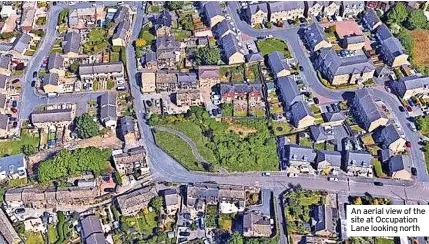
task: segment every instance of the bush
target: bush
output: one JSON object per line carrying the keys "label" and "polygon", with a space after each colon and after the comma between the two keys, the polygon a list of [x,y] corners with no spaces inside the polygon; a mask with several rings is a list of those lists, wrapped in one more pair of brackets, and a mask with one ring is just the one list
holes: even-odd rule
{"label": "bush", "polygon": [[94,117],[86,113],[76,118],[76,125],[79,136],[84,139],[100,135],[100,131],[98,123],[94,121]]}

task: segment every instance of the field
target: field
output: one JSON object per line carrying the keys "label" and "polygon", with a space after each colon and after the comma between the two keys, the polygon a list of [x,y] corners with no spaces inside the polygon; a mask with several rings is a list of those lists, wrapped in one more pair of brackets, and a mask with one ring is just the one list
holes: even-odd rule
{"label": "field", "polygon": [[31,145],[35,147],[38,147],[39,142],[39,138],[28,133],[28,130],[23,130],[21,134],[21,138],[18,140],[0,142],[0,156],[3,157],[6,155],[13,155],[21,153],[22,149],[25,145]]}
{"label": "field", "polygon": [[270,38],[262,40],[261,40],[256,43],[259,50],[262,54],[264,56],[270,54],[275,51],[278,51],[284,54],[286,58],[290,58],[291,57],[291,53],[288,49],[287,45],[283,40],[274,38]]}
{"label": "field", "polygon": [[412,51],[413,63],[417,65],[429,66],[429,49],[427,48],[429,45],[429,31],[420,29],[415,29],[417,30],[410,31],[411,35],[413,38],[413,44]]}

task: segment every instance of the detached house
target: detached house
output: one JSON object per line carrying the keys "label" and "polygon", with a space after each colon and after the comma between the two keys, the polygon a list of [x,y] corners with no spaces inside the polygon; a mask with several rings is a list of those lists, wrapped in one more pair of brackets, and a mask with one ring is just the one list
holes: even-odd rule
{"label": "detached house", "polygon": [[212,2],[206,2],[204,6],[204,12],[208,23],[210,27],[213,27],[218,23],[225,19],[224,15],[222,14],[222,10],[220,5],[219,2],[214,1]]}
{"label": "detached house", "polygon": [[305,29],[304,36],[305,39],[307,44],[313,52],[315,52],[323,48],[328,48],[332,47],[324,33],[323,29],[318,22],[315,21],[315,22],[310,25]]}
{"label": "detached house", "polygon": [[284,76],[276,79],[276,85],[280,93],[280,97],[283,103],[284,109],[285,107],[288,111],[292,105],[293,104],[297,102],[302,101],[302,97],[298,87],[294,79],[289,76]]}
{"label": "detached house", "polygon": [[200,85],[200,87],[209,88],[210,88],[220,82],[220,75],[219,66],[198,66],[198,77]]}
{"label": "detached house", "polygon": [[308,106],[308,104],[301,101],[298,101],[291,106],[291,112],[292,116],[291,121],[294,126],[299,129],[308,127],[315,124],[315,119],[312,112]]}
{"label": "detached house", "polygon": [[411,165],[409,157],[404,155],[397,155],[399,156],[394,156],[386,163],[385,164],[385,168],[388,175],[394,179],[406,180],[410,180],[412,177],[410,171],[410,165]]}
{"label": "detached house", "polygon": [[402,152],[406,149],[405,144],[406,144],[406,140],[400,135],[398,130],[397,130],[393,124],[390,124],[386,126],[378,129],[373,133],[374,141],[377,143],[384,149],[389,149],[394,153]]}
{"label": "detached house", "polygon": [[123,21],[119,23],[119,24],[116,28],[114,33],[112,37],[112,44],[113,46],[117,46],[126,47],[127,46],[130,34],[130,21],[128,18]]}
{"label": "detached house", "polygon": [[283,77],[287,76],[291,74],[290,67],[287,63],[283,54],[278,51],[275,51],[268,55],[268,65],[272,73],[276,78]]}
{"label": "detached house", "polygon": [[49,73],[54,73],[61,77],[63,77],[65,76],[64,59],[59,53],[49,54],[48,64],[47,67],[48,67]]}
{"label": "detached house", "polygon": [[272,233],[271,223],[270,222],[270,218],[261,213],[253,211],[248,211],[244,213],[243,218],[243,236],[246,237],[270,237]]}
{"label": "detached house", "polygon": [[27,167],[27,163],[24,154],[20,154],[16,155],[8,156],[0,158],[0,181],[2,181],[6,179],[20,179],[25,178],[27,177],[27,173],[26,171]]}
{"label": "detached house", "polygon": [[412,75],[412,76],[401,77],[398,81],[392,83],[392,87],[396,95],[405,100],[406,100],[414,96],[426,98],[429,94],[429,77]]}
{"label": "detached house", "polygon": [[372,177],[373,175],[373,159],[372,155],[365,152],[358,152],[346,151],[345,153],[343,165],[344,165],[344,169],[347,174],[348,175],[355,176],[368,177]]}
{"label": "detached house", "polygon": [[22,33],[20,36],[16,37],[12,45],[12,49],[10,51],[11,54],[15,56],[20,57],[24,56],[26,51],[27,51],[32,41],[32,37],[28,34],[26,33]]}
{"label": "detached house", "polygon": [[364,13],[362,19],[362,21],[367,28],[371,31],[373,31],[383,24],[377,15],[374,9],[370,8],[368,8]]}
{"label": "detached house", "polygon": [[117,124],[117,97],[116,93],[112,92],[107,92],[100,96],[100,119],[104,126],[108,128],[115,128]]}
{"label": "detached house", "polygon": [[341,4],[341,12],[343,17],[349,18],[353,18],[357,17],[357,15],[364,11],[365,7],[364,1],[342,1]]}
{"label": "detached house", "polygon": [[282,1],[278,2],[270,2],[268,3],[270,14],[270,21],[273,22],[280,22],[288,20],[294,20],[301,17],[304,17],[304,13],[305,9],[304,2],[298,1],[292,1],[284,2],[286,1]]}
{"label": "detached house", "polygon": [[81,227],[81,233],[82,241],[85,243],[90,244],[107,243],[102,226],[100,219],[97,216],[93,215],[89,215],[82,219],[81,219],[80,223]]}
{"label": "detached house", "polygon": [[289,172],[304,173],[310,173],[311,169],[311,165],[315,162],[316,158],[316,153],[312,148],[304,147],[293,144],[289,144],[285,146],[283,161],[285,159],[287,166]]}
{"label": "detached house", "polygon": [[337,210],[326,205],[315,205],[312,207],[311,216],[311,228],[313,233],[319,236],[329,236],[335,233],[336,231],[336,226],[335,222],[337,221],[338,216],[334,216],[334,212],[336,213]]}
{"label": "detached house", "polygon": [[231,65],[232,64],[238,64],[243,63],[245,62],[244,55],[240,49],[237,42],[236,38],[232,34],[228,34],[221,39],[221,44],[223,53],[227,63]]}
{"label": "detached house", "polygon": [[58,93],[62,92],[62,89],[60,87],[58,74],[54,73],[47,73],[49,74],[45,74],[42,78],[42,82],[41,84],[45,93]]}
{"label": "detached house", "polygon": [[80,55],[81,40],[81,36],[79,32],[77,31],[68,31],[64,39],[63,46],[63,52],[67,57],[72,58],[76,57]]}
{"label": "detached house", "polygon": [[366,131],[370,132],[381,126],[385,126],[389,120],[386,116],[375,103],[373,96],[370,94],[368,89],[360,89],[355,91],[355,94],[351,102],[351,111],[353,115],[358,122]]}
{"label": "detached house", "polygon": [[229,20],[224,20],[220,22],[213,28],[213,33],[218,40],[219,40],[226,36],[226,35],[233,34],[235,33],[232,31],[232,27],[228,21]]}
{"label": "detached house", "polygon": [[253,4],[249,5],[247,9],[245,11],[246,17],[248,21],[251,26],[261,25],[268,21],[268,17],[269,13],[267,3],[259,3],[257,4]]}
{"label": "detached house", "polygon": [[381,45],[380,52],[383,59],[389,66],[394,67],[398,67],[408,63],[407,59],[410,56],[406,52],[400,41],[395,37],[392,34],[386,25],[382,24],[376,30],[376,35]]}

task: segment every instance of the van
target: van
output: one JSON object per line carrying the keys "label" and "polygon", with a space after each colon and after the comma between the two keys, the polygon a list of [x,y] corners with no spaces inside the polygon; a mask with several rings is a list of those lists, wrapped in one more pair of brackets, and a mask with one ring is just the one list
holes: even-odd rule
{"label": "van", "polygon": [[59,94],[55,92],[50,92],[52,93],[48,93],[47,96],[49,98],[54,98],[59,96]]}

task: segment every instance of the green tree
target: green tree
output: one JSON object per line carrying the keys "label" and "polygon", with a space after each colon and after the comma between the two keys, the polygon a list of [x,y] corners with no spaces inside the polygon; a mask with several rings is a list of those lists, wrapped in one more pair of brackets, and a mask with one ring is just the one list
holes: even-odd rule
{"label": "green tree", "polygon": [[77,72],[79,68],[79,62],[75,60],[76,61],[74,61],[70,64],[69,69],[72,73],[77,73]]}
{"label": "green tree", "polygon": [[167,5],[168,9],[173,10],[177,10],[182,8],[183,7],[185,2],[183,1],[169,1]]}
{"label": "green tree", "polygon": [[197,64],[202,65],[210,65],[217,64],[220,59],[220,54],[219,49],[215,48],[203,47],[199,48],[198,47],[196,54],[196,60]]}
{"label": "green tree", "polygon": [[413,38],[408,30],[401,28],[401,29],[397,36],[401,43],[408,52],[409,53],[411,54],[411,51],[414,43],[413,42]]}
{"label": "green tree", "polygon": [[22,152],[26,155],[31,155],[35,153],[36,153],[37,149],[34,145],[27,144],[29,145],[24,145],[22,148]]}
{"label": "green tree", "polygon": [[428,23],[425,15],[422,9],[418,9],[416,10],[410,11],[407,21],[407,24],[410,29],[422,28],[426,28],[428,25]]}
{"label": "green tree", "polygon": [[397,23],[401,23],[407,19],[408,13],[407,7],[405,6],[403,2],[397,2],[397,4],[388,12],[387,17],[387,22],[388,24]]}
{"label": "green tree", "polygon": [[152,207],[159,213],[163,205],[163,201],[162,197],[158,196],[157,196],[153,198],[152,198],[150,202],[150,206]]}
{"label": "green tree", "polygon": [[59,15],[58,24],[66,24],[68,23],[68,19],[69,11],[68,9],[65,9],[61,11]]}
{"label": "green tree", "polygon": [[191,17],[190,13],[179,18],[179,23],[185,31],[186,30],[190,31],[194,30],[194,25],[192,19],[192,15]]}
{"label": "green tree", "polygon": [[272,27],[272,22],[266,22],[265,25],[266,28],[271,29]]}
{"label": "green tree", "polygon": [[78,133],[81,138],[88,138],[96,136],[101,134],[100,133],[99,124],[95,121],[93,116],[92,116],[87,113],[84,114],[76,118],[76,124]]}
{"label": "green tree", "polygon": [[244,240],[243,236],[239,233],[238,232],[234,232],[230,237],[231,238],[229,238],[227,243],[230,244],[244,244]]}

